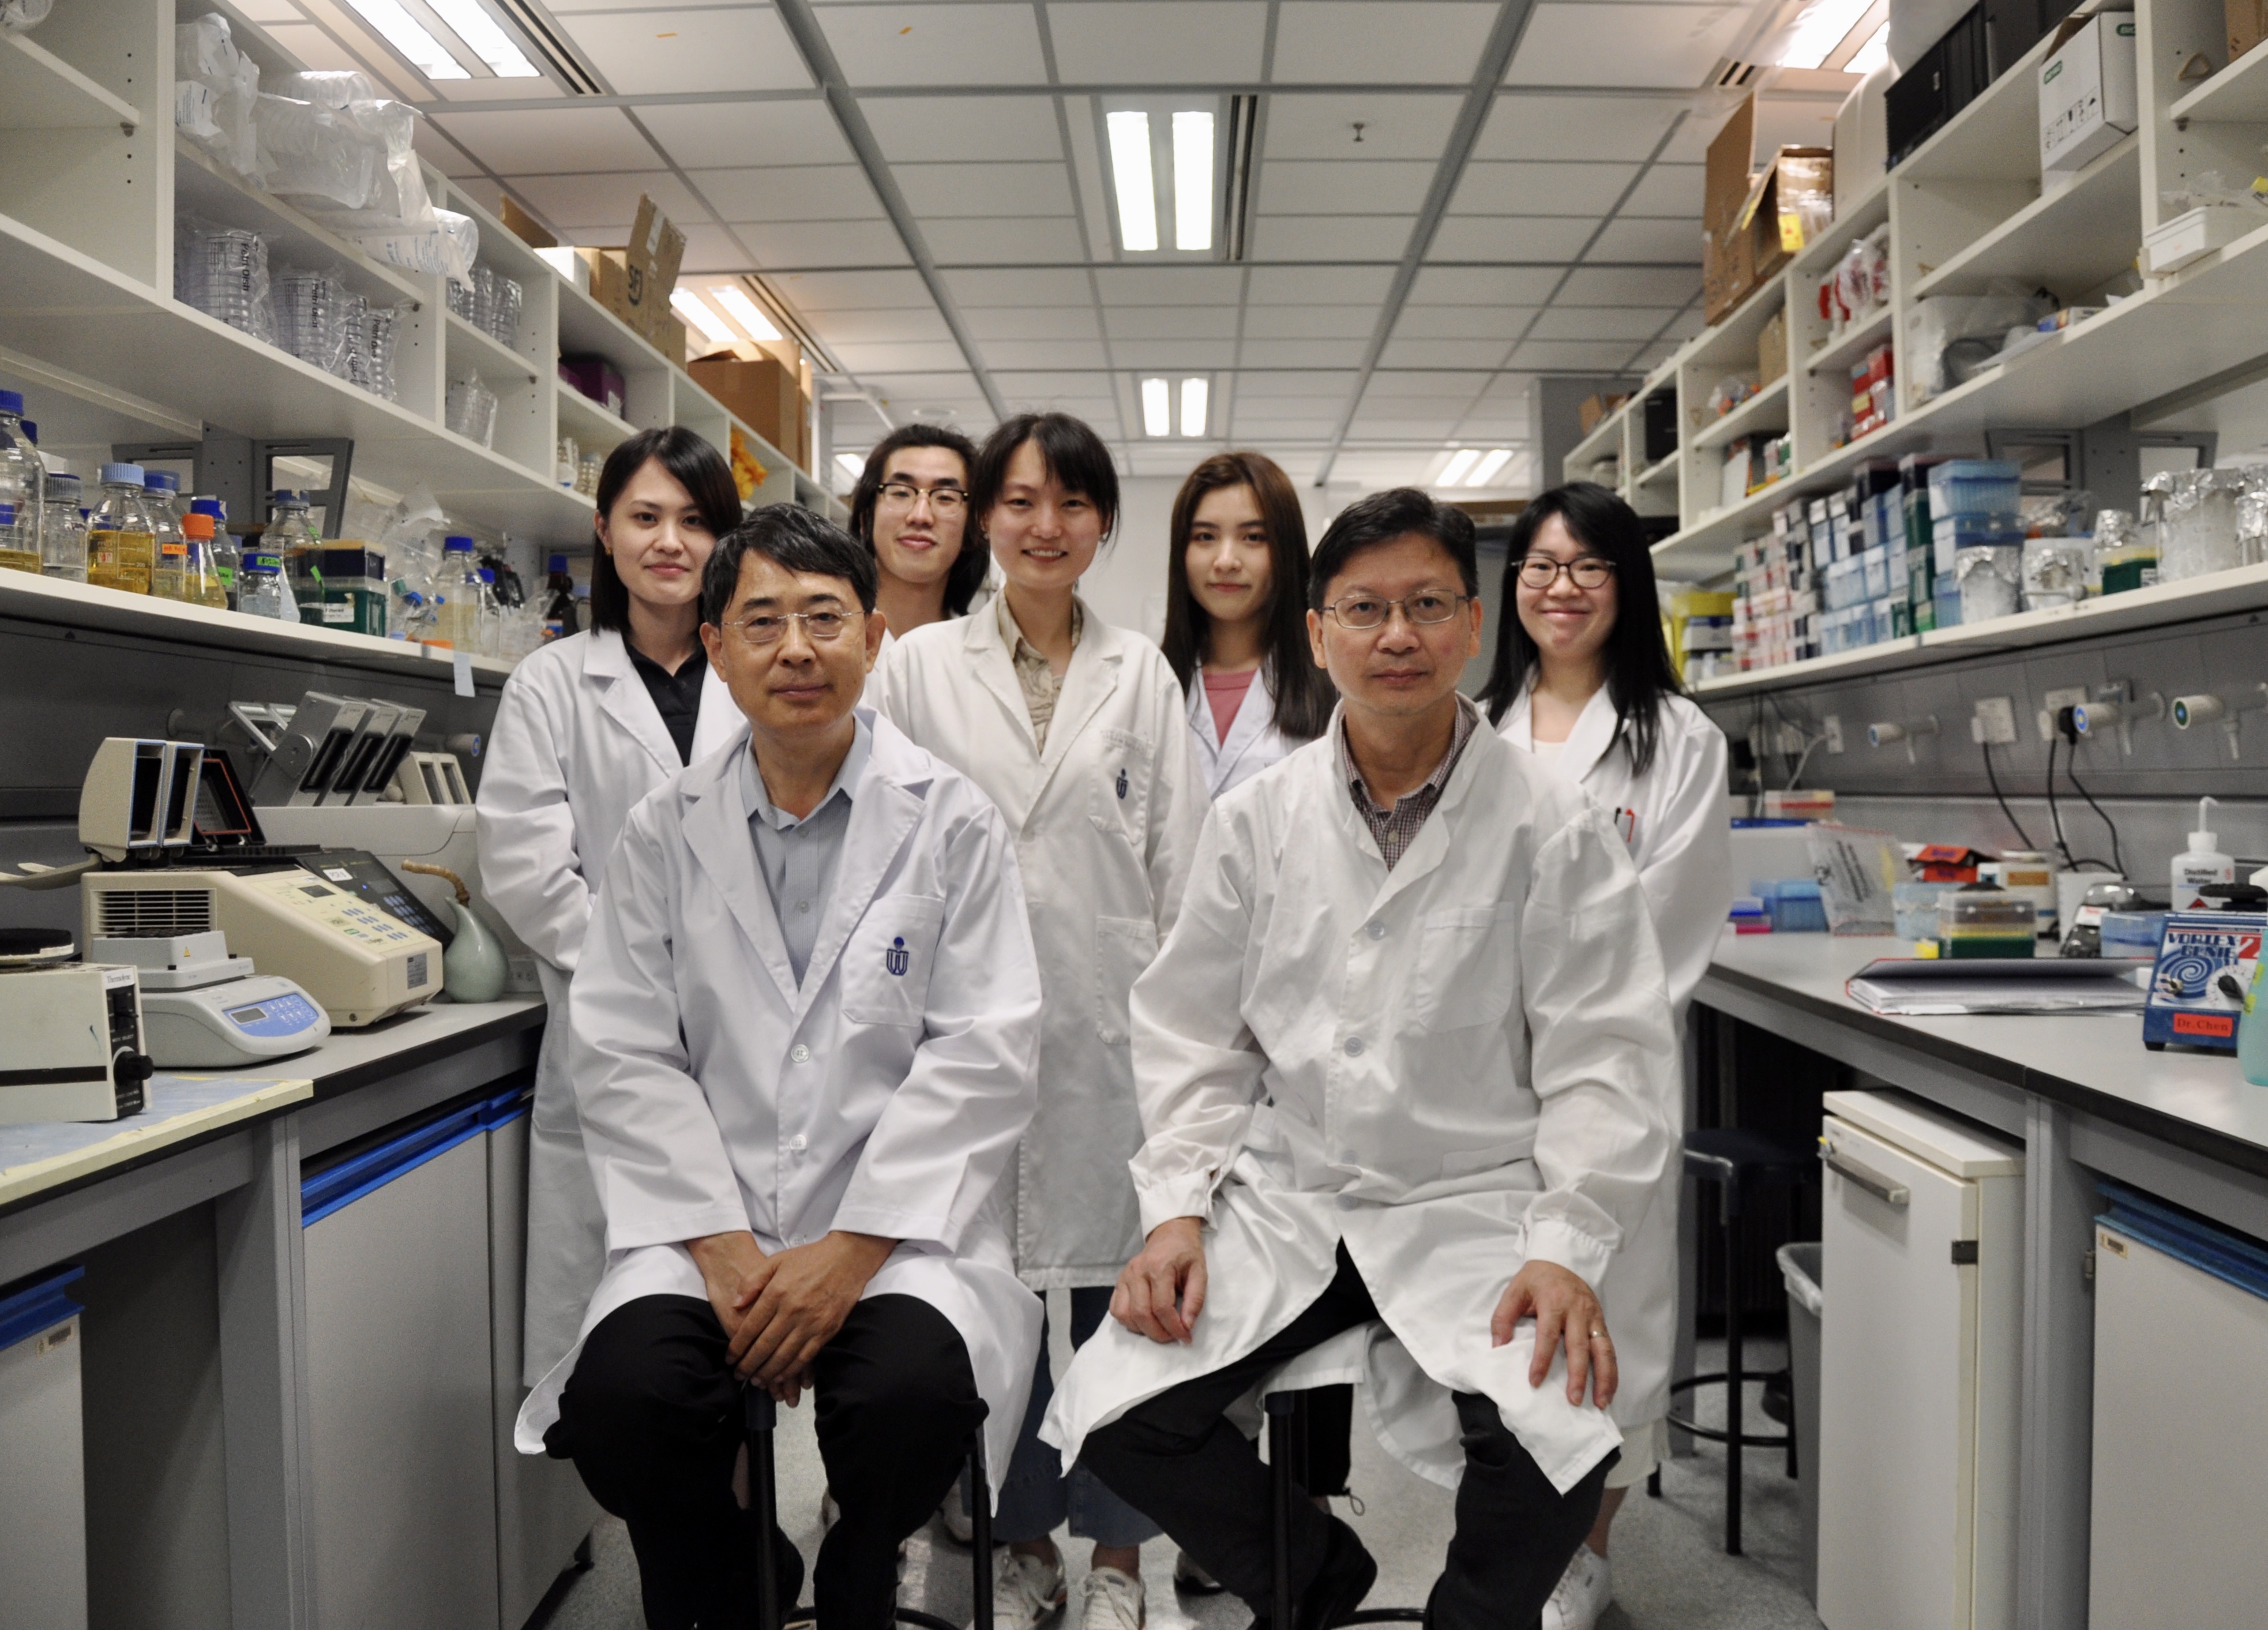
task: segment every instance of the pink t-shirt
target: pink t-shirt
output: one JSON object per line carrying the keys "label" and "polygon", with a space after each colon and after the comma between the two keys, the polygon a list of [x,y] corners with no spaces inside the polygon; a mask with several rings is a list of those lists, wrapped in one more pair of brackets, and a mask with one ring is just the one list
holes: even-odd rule
{"label": "pink t-shirt", "polygon": [[1257,673],[1257,668],[1241,672],[1217,674],[1206,670],[1202,675],[1219,741],[1223,743]]}

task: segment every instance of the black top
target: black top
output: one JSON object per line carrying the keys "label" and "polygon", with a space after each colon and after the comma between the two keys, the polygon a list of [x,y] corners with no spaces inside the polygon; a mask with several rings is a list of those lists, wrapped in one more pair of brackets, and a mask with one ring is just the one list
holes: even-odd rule
{"label": "black top", "polygon": [[698,651],[686,660],[674,675],[626,641],[625,646],[679,752],[681,763],[688,763],[708,665],[705,657]]}

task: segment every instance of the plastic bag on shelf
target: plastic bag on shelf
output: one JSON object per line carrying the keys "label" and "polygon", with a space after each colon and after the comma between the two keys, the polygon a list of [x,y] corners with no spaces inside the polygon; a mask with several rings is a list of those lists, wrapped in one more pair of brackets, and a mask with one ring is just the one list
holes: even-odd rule
{"label": "plastic bag on shelf", "polygon": [[259,66],[234,46],[227,19],[216,12],[176,27],[176,128],[227,169],[259,186],[261,172],[255,115],[260,77]]}
{"label": "plastic bag on shelf", "polygon": [[2250,484],[2244,470],[2211,468],[2176,473],[2160,517],[2159,581],[2169,582],[2228,569],[2241,563],[2236,526],[2238,504]]}
{"label": "plastic bag on shelf", "polygon": [[341,118],[336,111],[299,100],[262,92],[257,96],[255,118],[260,156],[269,189],[302,202],[319,198],[351,210],[364,209],[372,195],[386,159],[385,143]]}
{"label": "plastic bag on shelf", "polygon": [[0,0],[0,32],[10,33],[24,32],[36,26],[48,16],[52,9],[53,0]]}
{"label": "plastic bag on shelf", "polygon": [[477,374],[469,373],[451,382],[446,395],[445,427],[485,447],[492,447],[499,401]]}
{"label": "plastic bag on shelf", "polygon": [[359,225],[319,215],[328,225],[373,258],[416,272],[440,275],[448,280],[449,308],[471,320],[469,289],[478,243],[477,224],[469,217],[445,210],[435,210],[431,225],[414,229],[397,223],[380,223],[366,212],[356,218],[366,223]]}
{"label": "plastic bag on shelf", "polygon": [[355,299],[335,270],[286,268],[276,278],[276,343],[279,348],[323,371],[342,378],[348,377],[348,356],[355,339],[348,323]]}
{"label": "plastic bag on shelf", "polygon": [[1994,362],[2012,328],[2030,328],[2056,308],[2052,297],[2038,292],[1998,292],[1979,296],[1938,296],[1920,299],[1906,319],[1908,336],[1904,365],[1911,369],[1912,400],[1917,404],[1968,380]]}

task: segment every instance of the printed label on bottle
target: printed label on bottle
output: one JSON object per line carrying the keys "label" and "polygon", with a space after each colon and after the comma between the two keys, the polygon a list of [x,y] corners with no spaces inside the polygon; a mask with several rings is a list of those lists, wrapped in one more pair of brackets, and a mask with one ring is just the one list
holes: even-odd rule
{"label": "printed label on bottle", "polygon": [[165,542],[160,545],[160,555],[169,557],[178,557],[185,558],[187,554],[186,543]]}
{"label": "printed label on bottle", "polygon": [[336,602],[328,602],[321,607],[322,621],[325,624],[351,624],[354,620],[354,610],[351,605]]}

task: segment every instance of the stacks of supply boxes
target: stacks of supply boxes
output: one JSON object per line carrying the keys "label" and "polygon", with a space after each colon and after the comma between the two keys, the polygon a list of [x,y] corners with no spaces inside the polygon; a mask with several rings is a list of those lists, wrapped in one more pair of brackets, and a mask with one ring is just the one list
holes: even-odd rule
{"label": "stacks of supply boxes", "polygon": [[1948,460],[1928,470],[1926,481],[1932,527],[1933,584],[1937,627],[1971,623],[2014,614],[2019,609],[2025,530],[2020,513],[2021,468],[2010,461]]}

